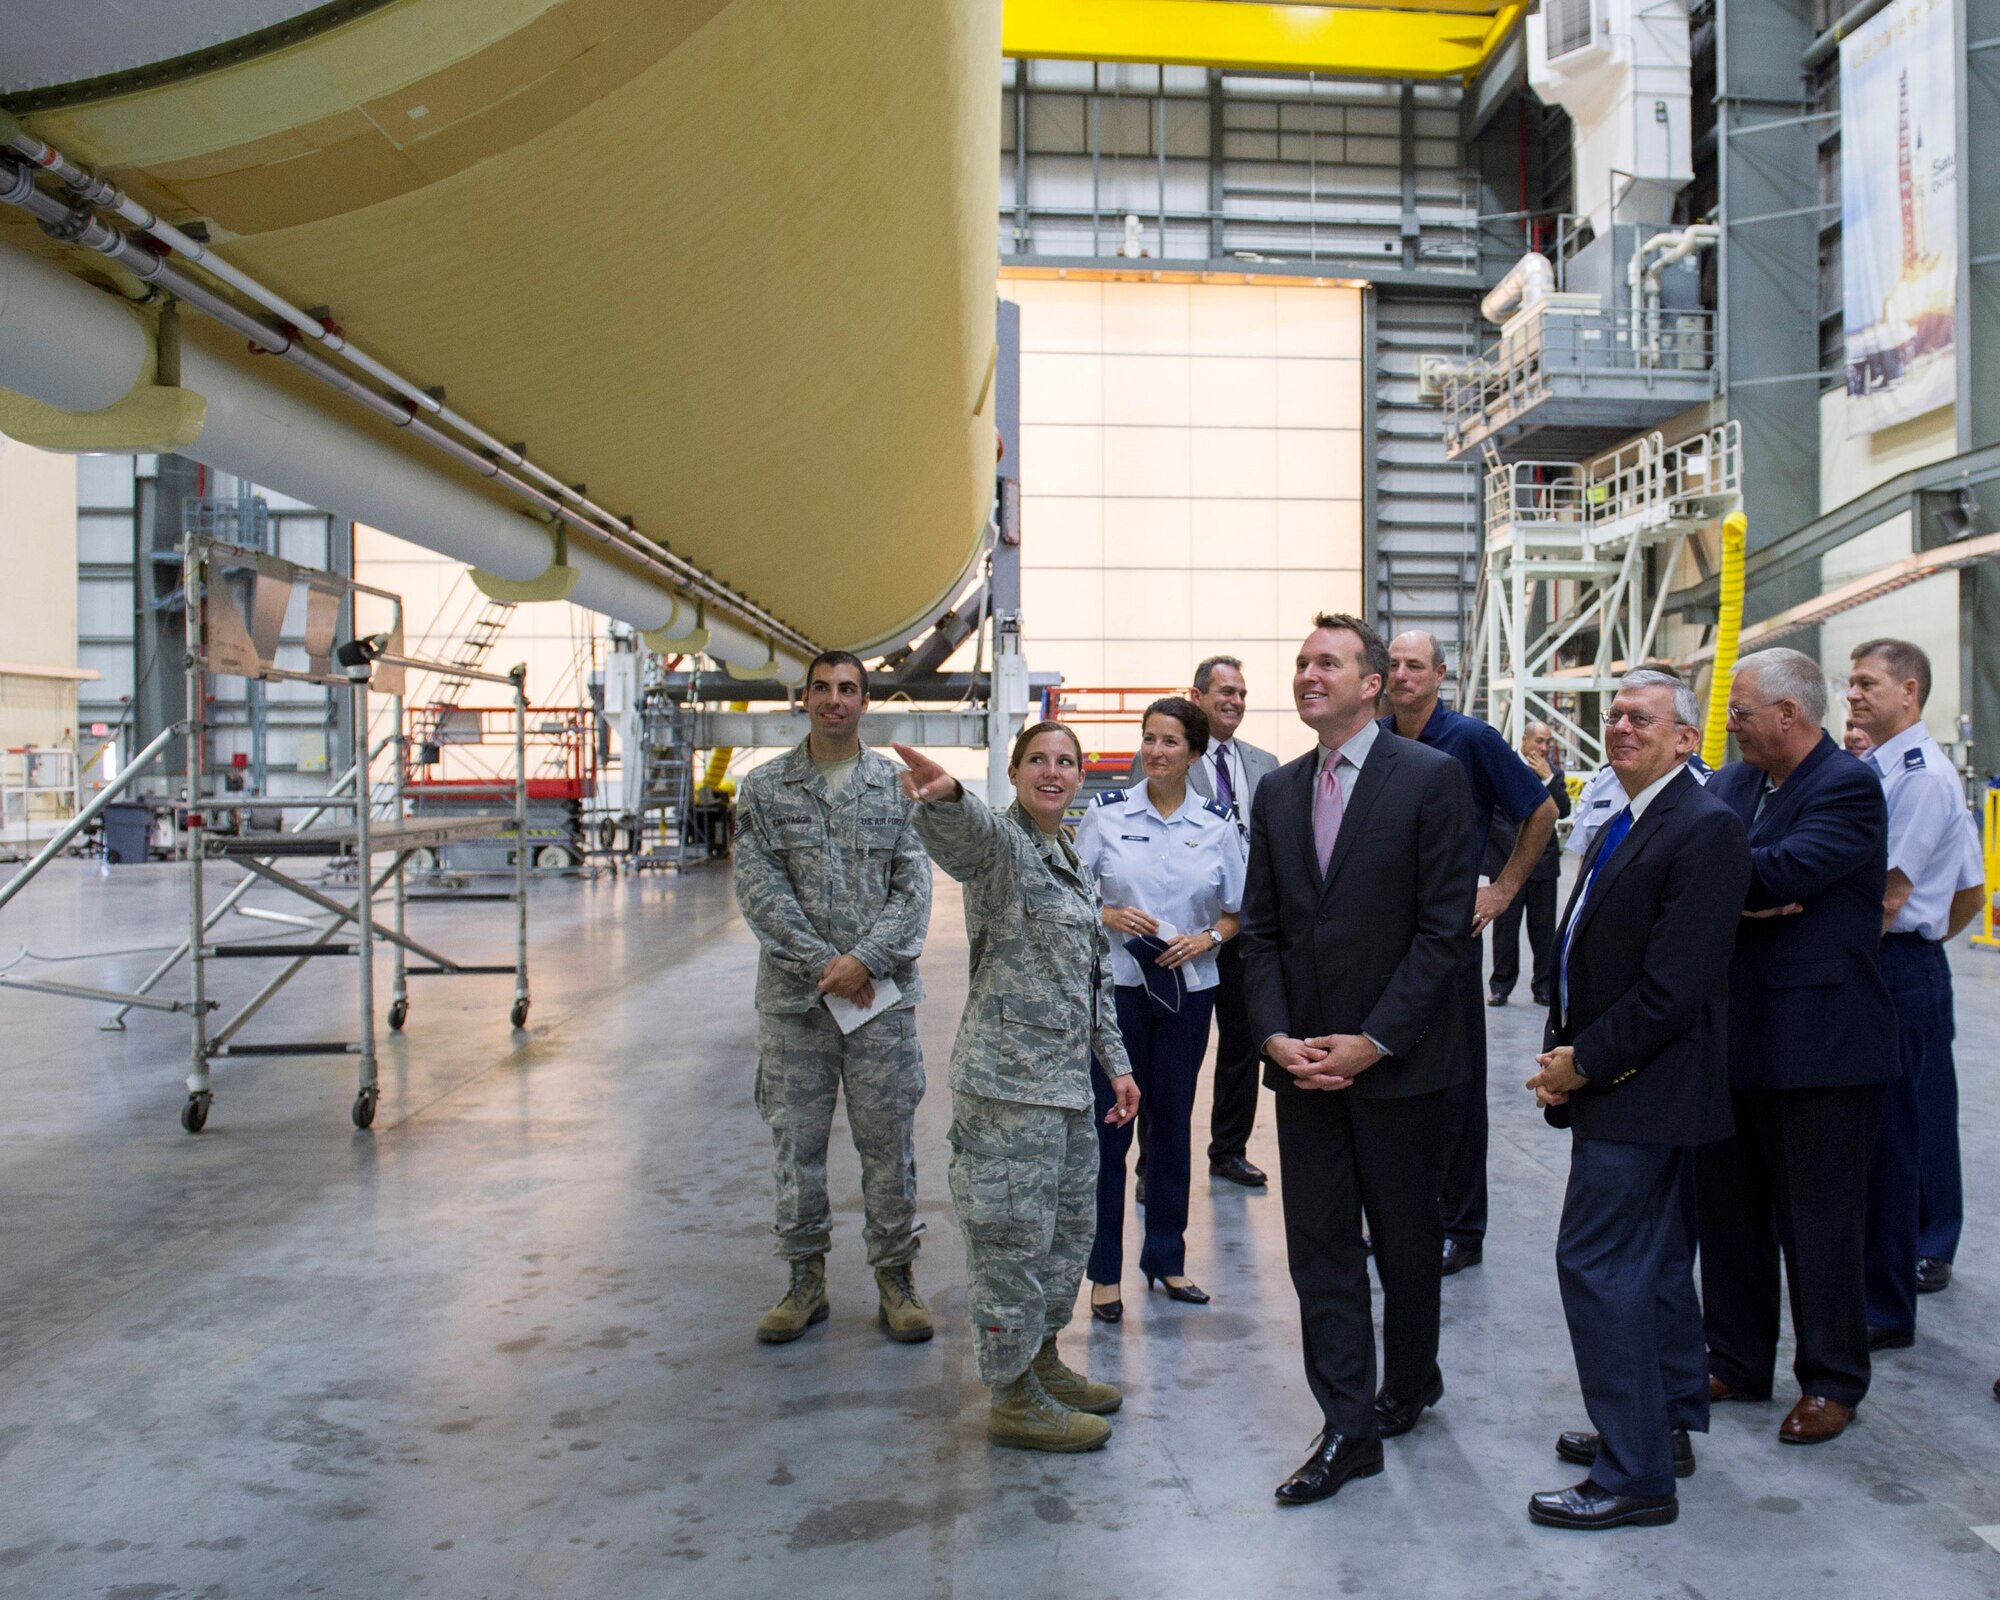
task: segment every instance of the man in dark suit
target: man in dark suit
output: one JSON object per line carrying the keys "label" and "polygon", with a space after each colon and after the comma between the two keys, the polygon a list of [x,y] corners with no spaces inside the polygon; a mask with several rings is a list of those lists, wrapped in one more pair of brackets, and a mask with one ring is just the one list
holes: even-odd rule
{"label": "man in dark suit", "polygon": [[1556,1454],[1591,1469],[1582,1483],[1531,1497],[1528,1516],[1539,1524],[1584,1529],[1674,1522],[1678,1512],[1673,1480],[1694,1470],[1690,1431],[1708,1431],[1709,1401],[1705,1340],[1678,1198],[1686,1148],[1725,1137],[1730,1130],[1726,1006],[1728,962],[1752,869],[1744,826],[1685,767],[1700,738],[1694,693],[1676,678],[1642,669],[1627,675],[1605,721],[1606,754],[1625,796],[1579,876],[1559,930],[1560,952],[1540,1072],[1528,1080],[1552,1125],[1573,1130],[1572,1162],[1555,1257],[1583,1398],[1596,1431],[1562,1433]]}
{"label": "man in dark suit", "polygon": [[1735,669],[1728,722],[1744,758],[1717,773],[1707,791],[1735,811],[1748,830],[1754,872],[1729,976],[1729,1057],[1734,1135],[1699,1152],[1695,1162],[1704,1310],[1714,1400],[1764,1400],[1771,1394],[1779,1329],[1780,1252],[1789,1289],[1801,1397],[1779,1429],[1784,1443],[1813,1444],[1841,1434],[1869,1385],[1870,1361],[1863,1289],[1868,1178],[1886,1084],[1900,1072],[1894,1007],[1878,967],[1887,856],[1886,810],[1880,779],[1825,734],[1826,682],[1812,658],[1780,647],[1746,657]]}
{"label": "man in dark suit", "polygon": [[[1520,934],[1525,920],[1532,957],[1531,994],[1536,1006],[1548,1006],[1554,963],[1561,847],[1552,830],[1540,855],[1530,868],[1520,894],[1491,921],[1492,963],[1489,985],[1489,1006],[1504,1006],[1520,976]],[[1554,803],[1556,820],[1569,816],[1572,804],[1552,732],[1546,722],[1529,721],[1524,728],[1520,754]],[[1502,877],[1518,841],[1520,828],[1496,813],[1488,832],[1482,871],[1490,880]]]}
{"label": "man in dark suit", "polygon": [[[1292,691],[1299,716],[1319,736],[1316,748],[1264,781],[1253,809],[1242,935],[1247,1006],[1275,1097],[1289,1268],[1299,1298],[1306,1379],[1325,1419],[1311,1458],[1275,1491],[1284,1505],[1324,1500],[1348,1481],[1382,1471],[1381,1437],[1405,1433],[1442,1393],[1438,1351],[1442,1222],[1437,1208],[1447,1089],[1462,1069],[1461,1010],[1453,1002],[1476,893],[1471,794],[1462,766],[1446,754],[1386,734],[1370,718],[1388,668],[1386,647],[1372,629],[1351,615],[1320,615],[1298,654]],[[1376,1392],[1374,1331],[1362,1230],[1365,1213],[1383,1289],[1383,1383]]]}

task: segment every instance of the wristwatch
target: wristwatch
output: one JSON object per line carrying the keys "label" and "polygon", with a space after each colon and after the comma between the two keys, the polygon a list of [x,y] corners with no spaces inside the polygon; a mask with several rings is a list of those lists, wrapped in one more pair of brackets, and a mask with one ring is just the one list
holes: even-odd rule
{"label": "wristwatch", "polygon": [[1203,930],[1208,936],[1212,942],[1211,949],[1219,949],[1225,941],[1216,928],[1212,926]]}

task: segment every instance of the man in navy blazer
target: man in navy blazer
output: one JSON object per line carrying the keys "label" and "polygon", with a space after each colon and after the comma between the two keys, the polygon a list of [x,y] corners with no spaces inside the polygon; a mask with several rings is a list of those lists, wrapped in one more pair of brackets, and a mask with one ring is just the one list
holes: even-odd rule
{"label": "man in navy blazer", "polygon": [[1779,1429],[1784,1443],[1814,1444],[1840,1435],[1870,1384],[1863,1268],[1868,1178],[1886,1084],[1901,1072],[1893,1003],[1878,967],[1886,873],[1886,810],[1880,780],[1823,732],[1827,685],[1815,661],[1797,651],[1770,648],[1739,662],[1732,685],[1728,724],[1744,758],[1718,772],[1707,791],[1735,811],[1748,830],[1754,872],[1729,976],[1729,1061],[1735,1134],[1697,1153],[1696,1180],[1704,1310],[1714,1400],[1764,1400],[1771,1395],[1780,1319],[1780,1252],[1789,1289],[1801,1397]]}
{"label": "man in navy blazer", "polygon": [[1540,1072],[1528,1080],[1550,1123],[1573,1130],[1572,1159],[1555,1257],[1584,1401],[1596,1431],[1562,1433],[1556,1454],[1591,1469],[1582,1483],[1532,1497],[1529,1518],[1546,1525],[1587,1530],[1676,1520],[1675,1478],[1694,1471],[1689,1430],[1707,1432],[1710,1405],[1705,1340],[1678,1198],[1686,1148],[1725,1137],[1730,1131],[1726,1007],[1729,958],[1752,869],[1744,826],[1686,767],[1700,738],[1694,693],[1678,678],[1641,668],[1627,675],[1605,721],[1605,746],[1624,803],[1598,834],[1557,932],[1557,965]]}

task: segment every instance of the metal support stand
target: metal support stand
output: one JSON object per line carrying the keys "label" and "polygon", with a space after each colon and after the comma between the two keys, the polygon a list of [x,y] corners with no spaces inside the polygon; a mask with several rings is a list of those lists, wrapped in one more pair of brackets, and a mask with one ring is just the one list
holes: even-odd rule
{"label": "metal support stand", "polygon": [[[187,775],[181,841],[188,872],[186,938],[133,992],[49,981],[0,970],[0,985],[116,1006],[104,1027],[118,1029],[131,1009],[187,1014],[191,1023],[182,1127],[192,1134],[204,1128],[215,1096],[211,1064],[220,1057],[352,1054],[359,1057],[353,1124],[366,1130],[373,1122],[380,1094],[373,956],[380,941],[396,951],[390,1027],[400,1028],[408,1010],[406,977],[512,973],[515,981],[510,1017],[517,1028],[527,1017],[527,709],[524,668],[502,676],[400,655],[401,601],[396,595],[266,554],[190,534],[182,554],[187,646],[183,665],[188,719],[163,730],[0,891],[0,908],[8,903],[177,738],[184,742]],[[355,763],[326,795],[286,803],[310,808],[302,823],[274,837],[234,833],[226,826],[228,802],[211,805],[206,789],[207,693],[211,674],[345,686],[358,749]],[[511,812],[412,821],[403,815],[402,678],[412,668],[507,686],[513,691],[515,771]],[[510,965],[459,963],[408,936],[404,868],[417,853],[512,832],[515,845],[516,956]],[[239,1031],[314,958],[351,956],[359,961],[357,1040],[235,1042]],[[233,1016],[211,1027],[208,962],[272,958],[285,963]],[[351,858],[355,864],[355,898],[346,904],[280,869],[279,859]],[[394,619],[389,632],[334,646],[336,622],[360,594],[388,603]],[[215,942],[211,931],[232,912],[300,928],[306,936],[294,942]],[[277,626],[301,587],[306,591],[307,669],[277,666]],[[281,887],[314,907],[326,920],[238,906],[253,883]],[[369,689],[379,681],[395,703],[396,729],[371,749],[366,740]],[[391,816],[378,821],[374,813],[373,763],[388,751],[397,772]],[[211,909],[205,872],[210,861],[227,861],[246,873]],[[167,1000],[151,993],[183,958],[188,964],[188,999]],[[387,926],[376,924],[374,897],[393,882],[395,906]],[[354,811],[353,825],[313,826],[329,809]],[[378,852],[394,858],[379,875],[372,860]],[[355,939],[335,943],[350,925]],[[410,967],[407,953],[428,964]]]}

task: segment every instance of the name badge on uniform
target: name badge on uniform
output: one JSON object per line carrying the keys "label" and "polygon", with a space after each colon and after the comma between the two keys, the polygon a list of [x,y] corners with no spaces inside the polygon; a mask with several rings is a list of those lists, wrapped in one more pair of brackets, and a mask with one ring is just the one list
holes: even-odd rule
{"label": "name badge on uniform", "polygon": [[1147,835],[1119,835],[1120,842],[1131,842],[1148,843],[1152,842],[1151,837]]}

